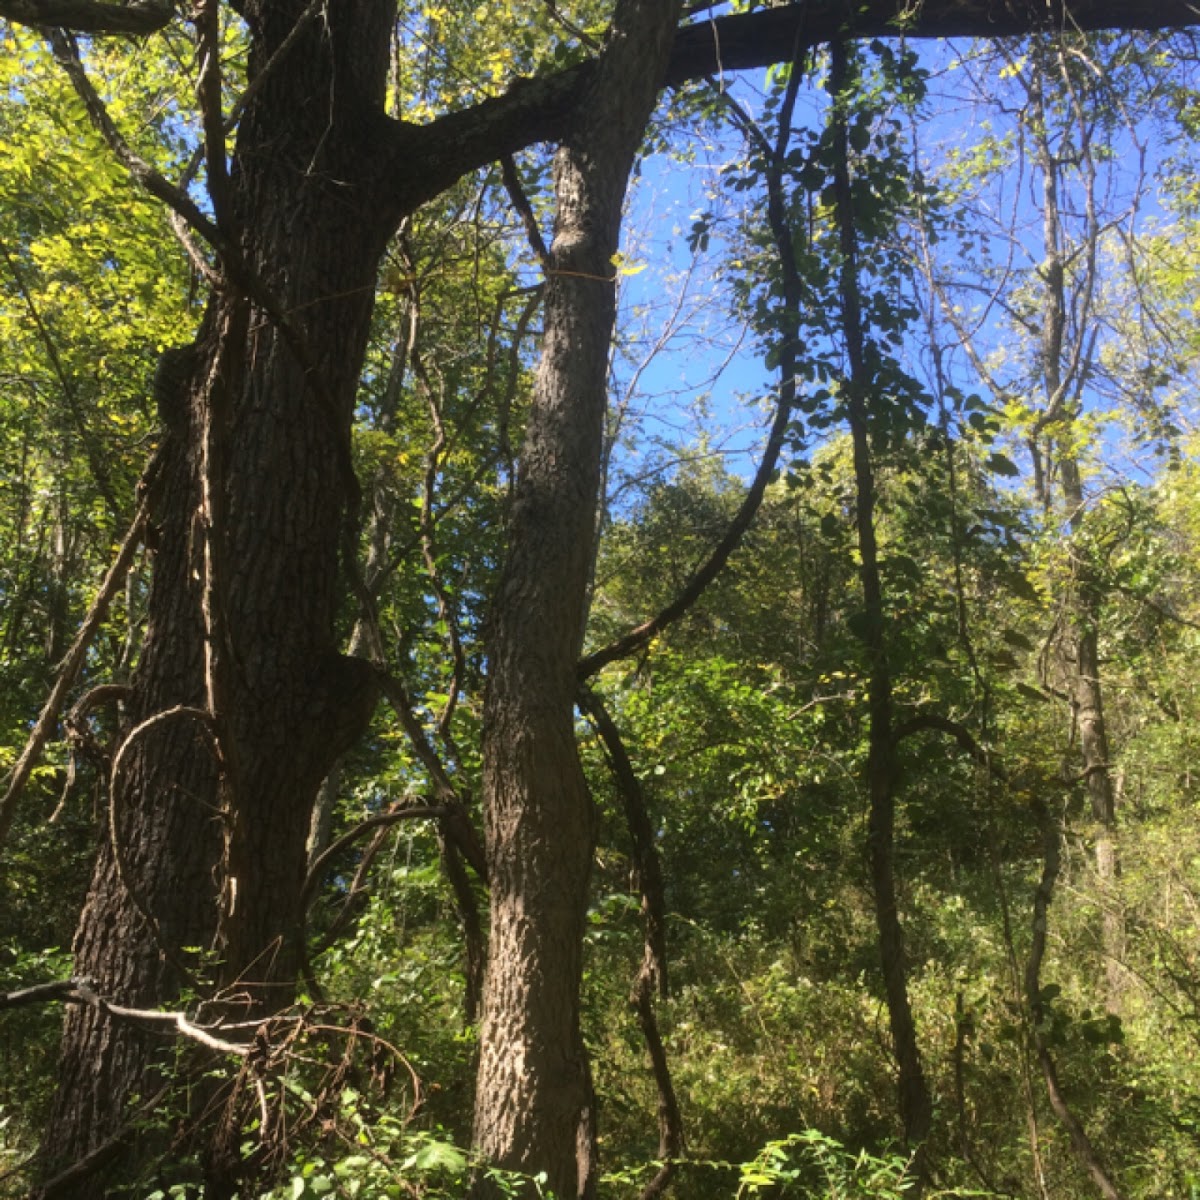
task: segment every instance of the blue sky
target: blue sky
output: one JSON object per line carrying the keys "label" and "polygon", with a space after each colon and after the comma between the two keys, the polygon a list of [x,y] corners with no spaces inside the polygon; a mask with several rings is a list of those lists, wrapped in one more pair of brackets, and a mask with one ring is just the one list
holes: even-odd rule
{"label": "blue sky", "polygon": [[[623,472],[633,478],[670,467],[673,447],[687,446],[723,456],[728,469],[744,477],[752,472],[770,415],[766,402],[775,384],[752,334],[740,326],[717,268],[728,247],[715,235],[708,254],[694,258],[685,240],[695,214],[708,209],[735,223],[743,197],[720,187],[719,167],[742,152],[741,136],[733,134],[692,136],[675,144],[676,155],[656,154],[646,159],[631,193],[623,250],[630,273],[622,281],[622,340],[614,363],[614,404],[624,407],[624,430],[638,434],[635,446],[620,449],[613,481],[621,507]],[[1023,59],[1013,43],[1007,43],[1008,58],[992,56],[965,42],[921,44],[922,63],[931,71],[929,105],[916,130],[923,160],[941,163],[950,153],[968,159],[987,138],[995,139],[997,159],[1005,169],[972,190],[973,219],[987,232],[977,242],[996,265],[1011,260],[1012,284],[1035,281],[1034,270],[1043,257],[1039,177],[1011,139]],[[1098,194],[1112,247],[1123,235],[1143,232],[1166,220],[1152,178],[1163,151],[1144,119],[1118,120],[1107,133],[1106,153],[1098,156]],[[960,331],[938,321],[951,381],[993,400],[957,340],[961,329],[970,329],[981,356],[1005,385],[1020,383],[1020,360],[1029,365],[1029,342],[1022,348],[1001,306],[981,291],[956,288],[949,297],[960,307]],[[1131,473],[1147,466],[1111,430],[1103,435],[1111,469]],[[761,107],[762,73],[730,82],[739,103],[754,113]],[[1109,293],[1092,318],[1101,338],[1114,341],[1120,306]],[[915,328],[908,344],[909,369],[928,370],[927,331]],[[947,241],[940,268],[947,281],[964,274],[960,250]],[[1085,401],[1096,414],[1113,408],[1100,386],[1090,386]],[[797,123],[819,121],[815,98],[802,97]],[[1073,226],[1079,226],[1077,187],[1062,204]],[[1100,290],[1113,293],[1120,284],[1110,268],[1098,276]],[[989,100],[1004,99],[1007,113]],[[1019,443],[1010,452],[1021,461]]]}

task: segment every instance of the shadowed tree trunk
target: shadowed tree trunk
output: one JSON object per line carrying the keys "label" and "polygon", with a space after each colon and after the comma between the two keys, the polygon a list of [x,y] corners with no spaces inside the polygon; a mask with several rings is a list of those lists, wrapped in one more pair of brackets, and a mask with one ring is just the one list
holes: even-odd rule
{"label": "shadowed tree trunk", "polygon": [[[375,697],[369,667],[336,653],[333,622],[338,586],[338,552],[350,488],[348,429],[373,301],[375,271],[393,221],[362,173],[371,158],[365,114],[382,100],[392,13],[388,3],[364,0],[292,47],[286,69],[271,72],[241,125],[229,212],[242,257],[290,324],[285,338],[276,319],[233,292],[214,296],[193,353],[160,403],[170,445],[155,517],[161,528],[144,654],[133,687],[125,738],[144,720],[155,722],[129,742],[113,790],[115,835],[100,856],[76,940],[77,973],[94,977],[106,997],[140,1007],[161,1003],[182,982],[169,961],[188,947],[216,948],[220,962],[215,982],[251,1011],[272,1011],[290,1000],[309,809],[333,758],[361,733]],[[85,1009],[68,1016],[57,1100],[44,1144],[47,1170],[67,1165],[120,1131],[128,1097],[153,1091],[150,1040]],[[245,10],[255,35],[251,77],[291,28],[297,12],[265,5]],[[327,104],[335,74],[342,104]],[[201,616],[207,586],[212,616]],[[205,504],[204,471],[214,493]],[[203,552],[211,528],[211,564]],[[192,712],[162,716],[181,704]]]}
{"label": "shadowed tree trunk", "polygon": [[[172,948],[209,945],[215,932],[214,875],[221,846],[213,807],[216,777],[209,740],[191,717],[181,715],[162,721],[142,735],[130,751],[75,942],[75,974],[92,977],[99,992],[132,1006],[149,1006],[178,988],[182,979],[160,951],[160,942]],[[51,1175],[101,1146],[125,1126],[124,1100],[137,1090],[148,1096],[157,1090],[154,1080],[144,1074],[155,1036],[109,1020],[91,1006],[68,1009],[59,1068],[57,1096],[43,1145],[44,1170]],[[188,570],[185,523],[190,515],[187,454],[181,442],[172,439],[164,466],[162,546],[156,560],[147,641],[127,709],[127,730],[178,704],[197,705],[203,701],[200,614],[197,590]],[[114,843],[121,848],[124,870],[118,875],[113,855]],[[94,1185],[78,1195],[95,1195]]]}
{"label": "shadowed tree trunk", "polygon": [[[582,943],[595,820],[576,748],[574,705],[599,488],[609,348],[615,309],[614,264],[626,185],[667,59],[679,5],[665,0],[620,0],[596,74],[555,162],[556,224],[547,269],[543,347],[520,465],[509,531],[509,552],[492,615],[484,743],[484,796],[491,903],[491,938],[484,994],[474,1140],[483,1157],[509,1170],[548,1174],[548,1186],[560,1200],[596,1194],[594,1101],[579,1019]],[[480,1178],[476,1195],[497,1194]]]}

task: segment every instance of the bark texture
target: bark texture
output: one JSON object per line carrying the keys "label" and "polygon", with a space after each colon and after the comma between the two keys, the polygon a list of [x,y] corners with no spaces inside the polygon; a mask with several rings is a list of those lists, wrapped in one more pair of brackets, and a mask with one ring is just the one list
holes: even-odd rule
{"label": "bark texture", "polygon": [[[151,1007],[181,986],[180,971],[166,959],[165,947],[181,959],[183,946],[208,946],[215,932],[214,873],[219,858],[220,836],[212,803],[217,782],[210,740],[193,717],[180,714],[146,729],[128,748],[75,943],[75,974],[93,979],[98,990],[132,1007]],[[159,1089],[151,1065],[156,1039],[150,1034],[113,1021],[94,1008],[81,1006],[67,1009],[56,1096],[43,1147],[44,1172],[51,1177],[117,1135],[126,1121],[125,1103],[136,1091],[148,1096]],[[187,526],[190,515],[189,459],[185,446],[173,440],[164,467],[162,542],[156,562],[146,646],[131,692],[124,736],[153,716],[179,705],[197,706],[203,700],[200,614],[197,590],[189,571]],[[97,1195],[95,1182],[89,1181],[77,1195]]]}
{"label": "bark texture", "polygon": [[[484,743],[484,799],[491,900],[491,940],[484,994],[474,1140],[482,1157],[506,1169],[545,1176],[559,1199],[594,1196],[596,1183],[594,1101],[579,1021],[582,942],[593,841],[593,810],[577,754],[574,723],[576,668],[582,642],[600,473],[609,345],[615,305],[614,267],[625,188],[666,61],[680,5],[659,0],[620,0],[596,73],[555,163],[557,214],[544,302],[545,333],[511,515],[509,551],[492,616]],[[489,1195],[489,1185],[480,1178],[476,1194]]]}
{"label": "bark texture", "polygon": [[[101,852],[76,941],[77,973],[93,976],[106,995],[125,1005],[153,1007],[180,985],[185,947],[216,948],[220,962],[214,983],[243,1008],[265,1013],[288,1003],[295,974],[306,834],[312,800],[335,755],[359,736],[375,699],[370,668],[336,653],[333,624],[342,526],[354,485],[349,466],[349,422],[370,319],[376,264],[391,230],[390,215],[364,173],[370,113],[381,101],[392,12],[387,2],[347,4],[291,47],[286,70],[271,71],[243,120],[231,181],[231,212],[221,214],[275,314],[230,289],[214,297],[175,402],[164,407],[169,443],[155,518],[161,526],[144,652],[133,686],[124,736],[149,721],[128,745],[113,785],[113,829]],[[154,1045],[149,1038],[82,1008],[67,1017],[57,1100],[44,1144],[49,1175],[113,1137],[128,1118],[128,1100],[155,1091]],[[251,77],[288,33],[303,6],[247,5],[253,38]],[[77,1195],[98,1195],[96,1181],[84,1180]]]}

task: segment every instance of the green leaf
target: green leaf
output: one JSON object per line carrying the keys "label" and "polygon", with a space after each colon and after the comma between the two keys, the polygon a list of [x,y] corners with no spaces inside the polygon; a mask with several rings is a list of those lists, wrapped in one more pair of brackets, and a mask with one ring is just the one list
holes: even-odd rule
{"label": "green leaf", "polygon": [[1018,477],[1021,473],[1019,468],[1006,455],[996,452],[988,456],[985,462],[987,468],[997,474],[1008,477]]}
{"label": "green leaf", "polygon": [[453,1143],[438,1141],[429,1141],[414,1154],[409,1161],[419,1171],[443,1171],[454,1174],[460,1174],[465,1171],[468,1165],[468,1157]]}

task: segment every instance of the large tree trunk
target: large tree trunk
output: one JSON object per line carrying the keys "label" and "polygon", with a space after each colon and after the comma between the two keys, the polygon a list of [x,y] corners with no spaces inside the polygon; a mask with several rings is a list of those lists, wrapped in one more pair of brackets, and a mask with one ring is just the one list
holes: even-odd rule
{"label": "large tree trunk", "polygon": [[[214,876],[221,841],[211,804],[217,782],[209,742],[193,717],[178,715],[146,730],[128,753],[75,943],[75,974],[92,978],[99,992],[129,1006],[150,1007],[179,987],[180,977],[159,949],[163,942],[179,956],[185,946],[208,946],[215,932]],[[43,1144],[44,1172],[50,1176],[105,1144],[126,1126],[125,1102],[137,1091],[149,1099],[159,1088],[147,1067],[153,1051],[153,1036],[115,1023],[88,1006],[67,1010],[56,1097]],[[173,437],[164,466],[163,514],[145,647],[128,704],[125,732],[174,706],[202,704],[202,640],[198,592],[189,570],[187,529],[191,502],[187,448]],[[124,868],[119,872],[112,851],[117,845]],[[94,1185],[85,1185],[76,1195],[95,1195]]]}
{"label": "large tree trunk", "polygon": [[[366,184],[368,106],[380,104],[392,15],[386,0],[341,5],[291,48],[286,68],[273,70],[242,122],[232,181],[231,210],[243,257],[289,328],[232,289],[212,299],[199,339],[174,393],[161,396],[170,444],[156,516],[161,528],[144,648],[123,733],[181,704],[193,711],[160,719],[130,743],[113,788],[115,838],[103,846],[77,936],[76,973],[93,976],[105,997],[130,1006],[160,1005],[179,987],[183,947],[217,948],[216,982],[255,1012],[271,1011],[290,1000],[309,814],[315,792],[333,760],[362,730],[374,698],[368,667],[338,655],[333,634],[339,550],[351,480],[348,441],[353,399],[368,332],[376,267],[395,217]],[[48,1174],[96,1149],[125,1126],[130,1098],[155,1092],[154,1044],[88,1009],[68,1015],[57,1099],[43,1146]],[[303,5],[250,5],[244,10],[254,35],[251,77],[288,33]],[[80,1195],[98,1195],[94,1182],[81,1185]],[[220,770],[211,731],[220,739]],[[213,486],[205,504],[205,471]],[[211,616],[201,615],[207,590]]]}
{"label": "large tree trunk", "polygon": [[[579,1017],[582,945],[593,837],[593,812],[575,746],[574,703],[597,505],[609,344],[614,316],[614,257],[627,181],[663,72],[679,7],[677,0],[620,0],[599,68],[554,166],[558,215],[547,273],[544,340],[511,515],[509,553],[493,611],[485,715],[484,796],[491,903],[491,944],[484,993],[474,1139],[483,1158],[509,1170],[545,1175],[558,1200],[595,1195],[594,1101]],[[482,1179],[477,1193],[491,1193]]]}

